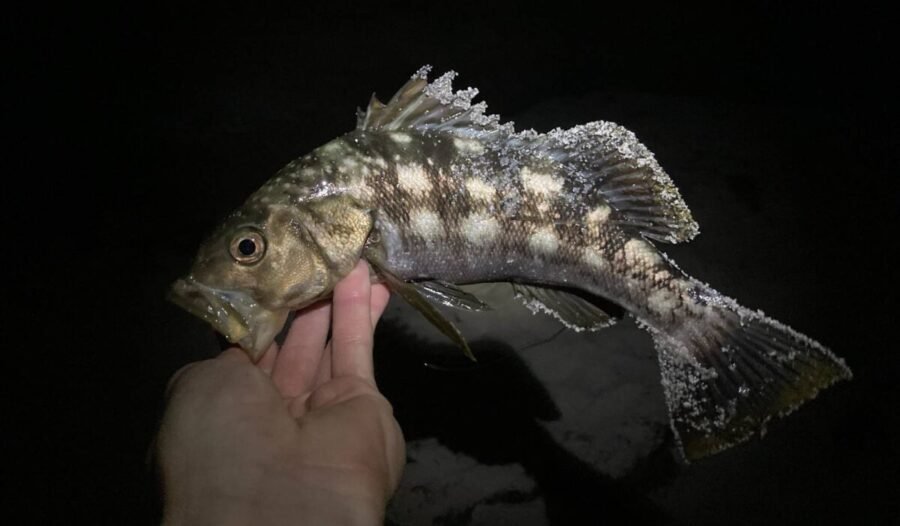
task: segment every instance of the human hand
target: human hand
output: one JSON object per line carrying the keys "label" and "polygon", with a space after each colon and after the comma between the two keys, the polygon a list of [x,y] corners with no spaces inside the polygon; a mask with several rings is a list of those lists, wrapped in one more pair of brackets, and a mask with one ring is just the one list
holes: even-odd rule
{"label": "human hand", "polygon": [[[256,367],[240,349],[230,348],[214,359],[187,365],[172,378],[168,404],[160,430],[158,444],[164,491],[164,524],[382,524],[386,502],[397,487],[405,459],[404,439],[387,400],[378,392],[374,379],[372,352],[374,327],[390,297],[384,285],[371,285],[367,265],[362,261],[346,278],[337,284],[331,301],[309,307],[297,315],[280,350],[273,344]],[[333,336],[327,340],[330,321]]]}

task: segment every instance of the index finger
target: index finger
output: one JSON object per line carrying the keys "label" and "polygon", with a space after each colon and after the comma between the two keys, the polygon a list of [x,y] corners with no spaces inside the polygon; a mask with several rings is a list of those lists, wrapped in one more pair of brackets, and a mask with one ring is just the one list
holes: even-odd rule
{"label": "index finger", "polygon": [[334,377],[351,375],[360,377],[374,384],[374,370],[372,354],[373,340],[373,323],[371,317],[371,286],[368,266],[366,262],[360,261],[351,273],[336,285],[333,293],[332,310],[332,373]]}

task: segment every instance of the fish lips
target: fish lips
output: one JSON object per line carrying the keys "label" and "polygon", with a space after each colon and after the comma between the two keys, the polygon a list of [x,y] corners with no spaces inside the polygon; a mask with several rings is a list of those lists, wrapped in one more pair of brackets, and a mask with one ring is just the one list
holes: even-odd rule
{"label": "fish lips", "polygon": [[258,361],[269,347],[284,325],[289,311],[275,311],[265,308],[257,302],[246,292],[234,290],[223,290],[208,286],[190,276],[175,281],[167,298],[177,305],[210,324],[230,341],[242,347],[254,362]]}

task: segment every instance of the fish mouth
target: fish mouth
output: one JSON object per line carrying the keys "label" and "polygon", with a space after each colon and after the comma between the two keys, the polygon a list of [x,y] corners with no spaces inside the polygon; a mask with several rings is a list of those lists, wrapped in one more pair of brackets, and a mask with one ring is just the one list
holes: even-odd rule
{"label": "fish mouth", "polygon": [[168,295],[169,300],[210,324],[230,341],[242,347],[254,362],[258,361],[269,347],[287,319],[288,311],[273,311],[262,306],[246,292],[233,290],[223,290],[207,286],[189,276],[175,281]]}

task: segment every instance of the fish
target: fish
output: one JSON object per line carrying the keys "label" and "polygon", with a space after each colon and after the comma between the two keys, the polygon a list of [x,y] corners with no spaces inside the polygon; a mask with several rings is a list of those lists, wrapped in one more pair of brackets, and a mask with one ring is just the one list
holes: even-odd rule
{"label": "fish", "polygon": [[453,70],[429,81],[429,65],[417,71],[385,105],[373,94],[365,111],[357,110],[357,128],[288,163],[242,204],[201,244],[188,276],[173,283],[170,299],[207,322],[258,361],[284,325],[289,313],[329,297],[334,287],[362,258],[370,264],[372,280],[385,283],[474,359],[465,338],[438,305],[480,312],[490,306],[460,285],[504,281],[532,311],[548,313],[573,330],[599,331],[617,320],[597,299],[615,303],[649,332],[658,355],[663,390],[676,442],[686,461],[710,455],[762,433],[773,417],[786,415],[836,382],[853,377],[845,362],[816,341],[724,295],[686,273],[656,245],[688,242],[700,231],[678,189],[650,151],[627,129],[613,122],[597,121],[542,133],[531,130],[516,131],[514,125],[486,112],[485,102],[472,103],[478,89],[453,89]]}

